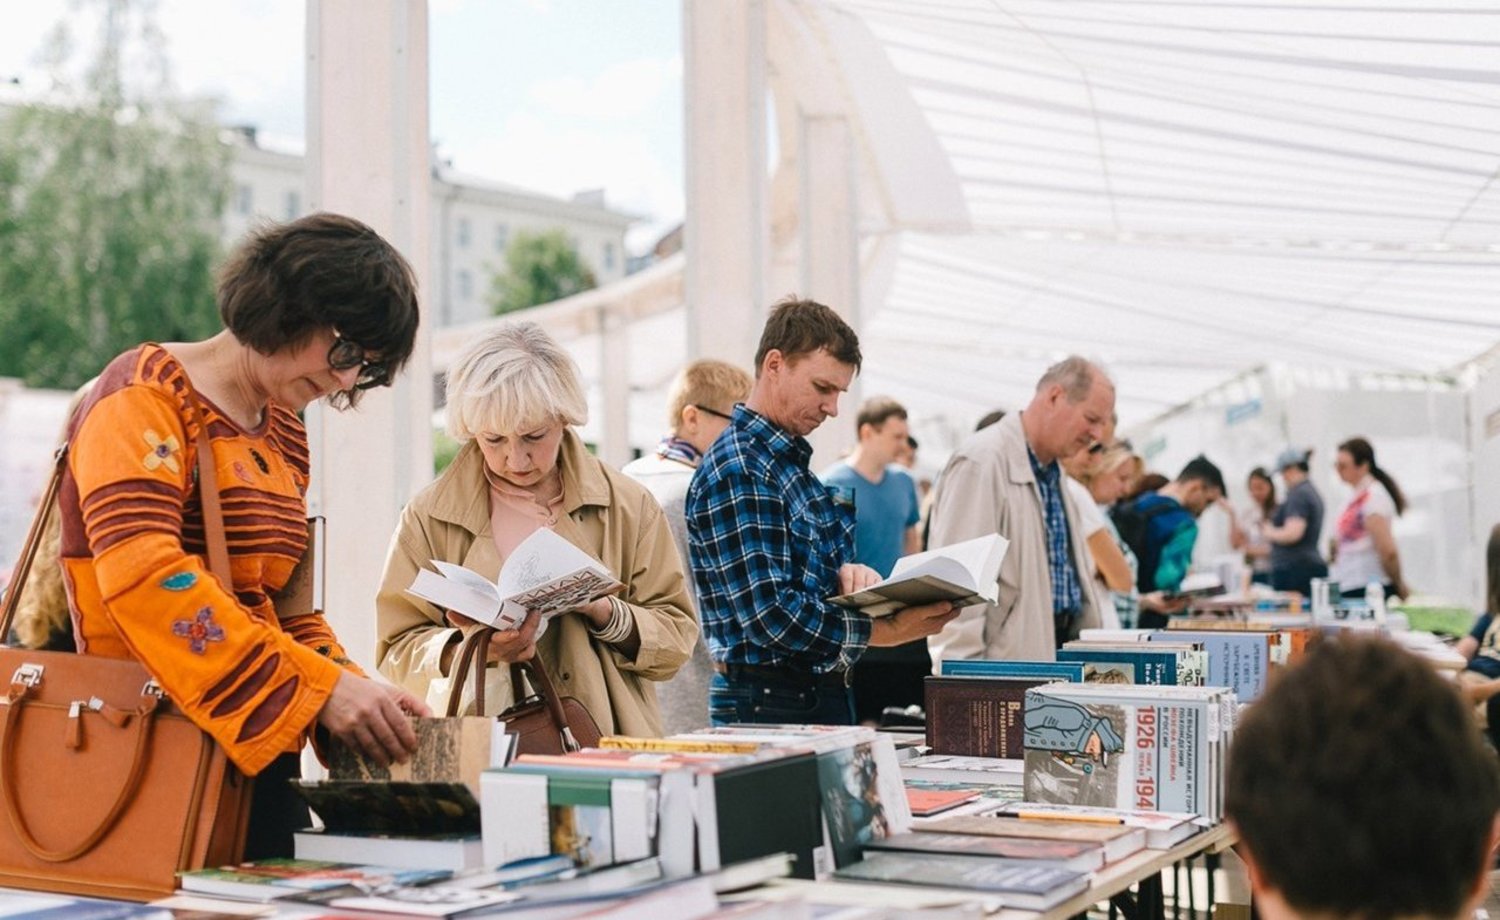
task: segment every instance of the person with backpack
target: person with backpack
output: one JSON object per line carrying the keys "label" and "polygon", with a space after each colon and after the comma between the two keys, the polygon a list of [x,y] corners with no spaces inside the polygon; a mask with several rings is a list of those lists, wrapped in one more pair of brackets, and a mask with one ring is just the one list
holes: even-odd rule
{"label": "person with backpack", "polygon": [[1137,583],[1141,604],[1138,625],[1143,628],[1162,628],[1170,615],[1186,608],[1186,598],[1174,597],[1190,567],[1198,532],[1197,519],[1203,511],[1224,497],[1225,485],[1220,469],[1200,454],[1188,462],[1176,478],[1155,492],[1149,492],[1116,507],[1112,514],[1117,530],[1138,559]]}

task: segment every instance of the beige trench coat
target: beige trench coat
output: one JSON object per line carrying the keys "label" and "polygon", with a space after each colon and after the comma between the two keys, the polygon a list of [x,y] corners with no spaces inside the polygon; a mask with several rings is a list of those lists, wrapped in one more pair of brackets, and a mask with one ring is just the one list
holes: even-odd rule
{"label": "beige trench coat", "polygon": [[[1010,413],[1000,422],[972,435],[952,457],[937,483],[929,542],[934,548],[997,532],[1011,541],[1000,571],[998,604],[967,607],[942,632],[928,639],[936,670],[944,658],[977,658],[1054,661],[1055,637],[1045,521],[1040,490],[1030,463],[1020,413]],[[1062,490],[1074,562],[1082,587],[1082,629],[1101,625],[1097,599],[1088,584],[1088,551],[1081,529],[1078,509],[1069,489]]]}
{"label": "beige trench coat", "polygon": [[[592,457],[571,429],[562,442],[559,459],[564,481],[564,504],[555,531],[599,560],[627,584],[622,598],[631,606],[640,635],[640,649],[633,660],[590,637],[586,618],[571,614],[554,617],[538,641],[538,653],[561,693],[578,698],[588,709],[603,732],[649,737],[661,735],[661,719],[652,681],[668,680],[689,657],[699,631],[681,562],[663,514],[648,490]],[[448,470],[414,498],[405,509],[390,548],[377,601],[377,664],[382,674],[429,703],[441,705],[449,682],[439,668],[444,647],[458,639],[458,631],[446,626],[439,609],[405,592],[419,567],[431,559],[458,563],[494,581],[502,563],[493,541],[489,492],[478,445],[472,442],[463,447]],[[486,684],[486,713],[493,715],[512,702],[508,667],[490,667]]]}

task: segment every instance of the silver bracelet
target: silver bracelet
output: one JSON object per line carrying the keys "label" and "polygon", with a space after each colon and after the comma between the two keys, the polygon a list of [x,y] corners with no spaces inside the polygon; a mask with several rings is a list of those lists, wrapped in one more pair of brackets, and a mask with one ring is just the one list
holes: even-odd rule
{"label": "silver bracelet", "polygon": [[617,597],[610,595],[611,617],[602,628],[590,627],[590,632],[593,637],[606,644],[618,644],[628,638],[633,628],[634,622],[633,612],[628,605]]}

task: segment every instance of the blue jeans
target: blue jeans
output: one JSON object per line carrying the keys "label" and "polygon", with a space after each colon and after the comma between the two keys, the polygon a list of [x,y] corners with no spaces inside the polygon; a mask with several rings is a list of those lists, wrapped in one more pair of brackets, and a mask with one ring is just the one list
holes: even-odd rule
{"label": "blue jeans", "polygon": [[709,690],[709,716],[712,725],[743,723],[778,724],[820,724],[855,725],[853,694],[840,675],[823,675],[784,673],[736,668],[732,675],[714,673]]}

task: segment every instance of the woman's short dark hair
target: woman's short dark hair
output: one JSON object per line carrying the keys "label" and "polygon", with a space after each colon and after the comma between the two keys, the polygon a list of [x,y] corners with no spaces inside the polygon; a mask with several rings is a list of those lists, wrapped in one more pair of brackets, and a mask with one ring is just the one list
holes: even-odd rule
{"label": "woman's short dark hair", "polygon": [[[239,244],[218,273],[218,304],[222,321],[238,340],[265,355],[302,345],[320,329],[336,329],[341,336],[378,355],[394,378],[412,354],[419,320],[416,278],[407,260],[369,225],[346,216],[321,211],[287,223],[256,228]],[[348,404],[358,399],[358,391],[348,391]]]}

